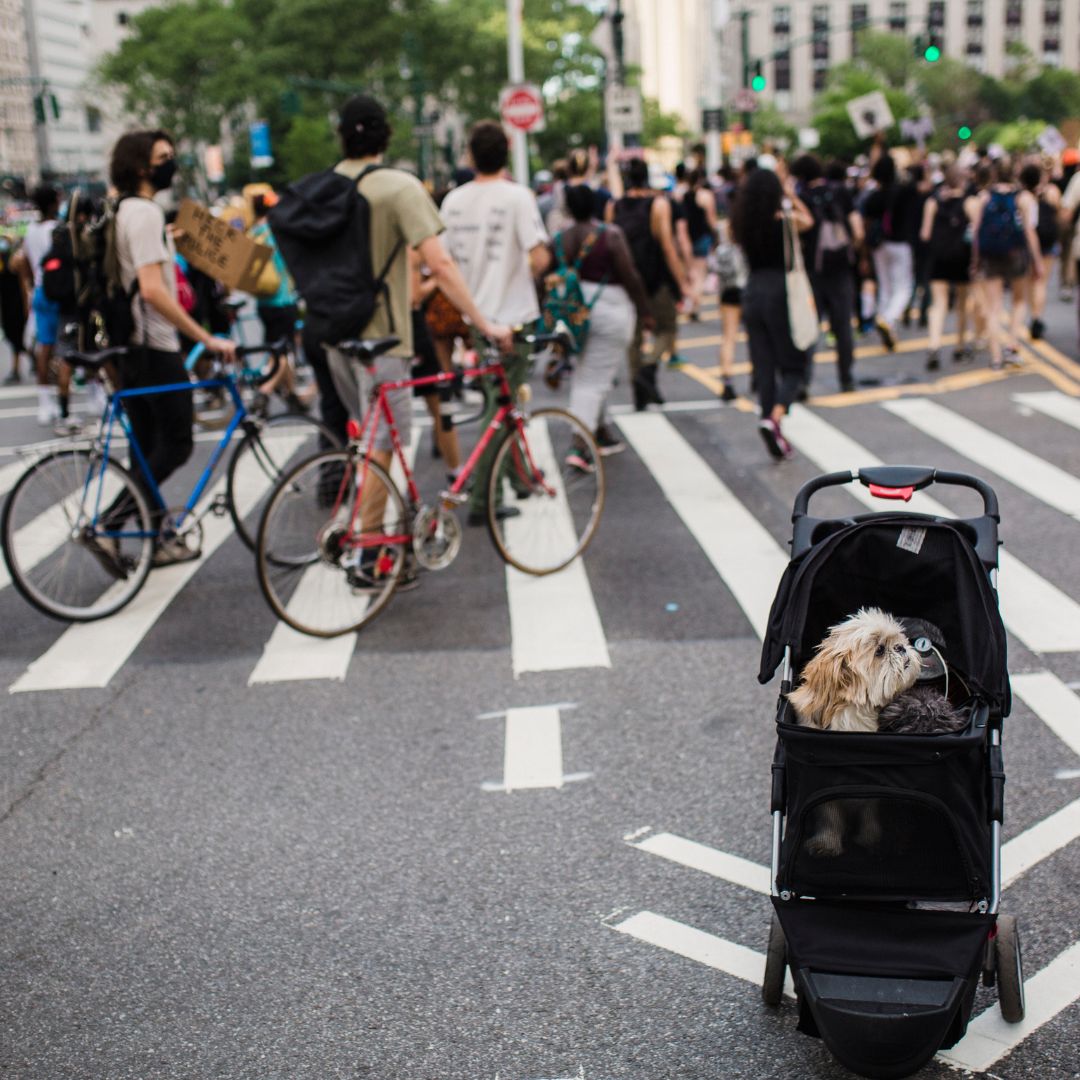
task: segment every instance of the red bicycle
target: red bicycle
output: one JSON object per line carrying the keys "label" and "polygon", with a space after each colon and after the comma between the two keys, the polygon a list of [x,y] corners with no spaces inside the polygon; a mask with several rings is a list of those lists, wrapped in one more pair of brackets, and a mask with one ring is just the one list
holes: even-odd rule
{"label": "red bicycle", "polygon": [[[386,607],[402,577],[416,566],[434,571],[450,566],[460,549],[463,531],[453,510],[467,501],[466,487],[483,454],[496,438],[487,490],[487,525],[497,551],[506,563],[532,576],[558,572],[583,553],[595,534],[604,504],[605,484],[600,452],[591,432],[574,415],[560,408],[539,408],[527,413],[514,398],[497,348],[487,347],[483,364],[468,376],[494,380],[498,408],[457,477],[432,505],[423,505],[399,437],[388,394],[404,388],[444,386],[462,380],[458,371],[377,385],[362,423],[351,422],[348,447],[319,453],[284,474],[267,500],[257,539],[258,577],[263,593],[277,616],[299,632],[325,638],[358,631]],[[379,425],[387,424],[394,456],[403,473],[405,494],[371,455]],[[398,340],[345,341],[338,349],[367,366]],[[524,339],[537,346],[561,343],[561,335],[538,335]],[[520,511],[512,516],[499,509],[506,506]]]}

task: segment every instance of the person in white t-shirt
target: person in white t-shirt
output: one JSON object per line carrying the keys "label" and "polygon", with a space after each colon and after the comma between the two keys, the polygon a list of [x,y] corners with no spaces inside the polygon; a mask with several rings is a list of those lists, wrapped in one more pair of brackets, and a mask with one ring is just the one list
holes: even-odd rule
{"label": "person in white t-shirt", "polygon": [[[441,209],[448,247],[482,316],[496,323],[513,327],[534,324],[541,314],[534,281],[550,264],[547,235],[533,191],[504,178],[509,152],[508,138],[496,121],[481,121],[471,129],[469,147],[477,178],[446,194]],[[469,524],[479,525],[487,522],[487,480],[494,451],[493,443],[478,464],[468,512]],[[525,375],[529,347],[517,343],[512,354],[504,358],[512,388],[515,392]],[[516,507],[504,506],[497,511],[500,517],[511,517],[521,513]],[[489,424],[497,405],[492,401],[481,425]]]}

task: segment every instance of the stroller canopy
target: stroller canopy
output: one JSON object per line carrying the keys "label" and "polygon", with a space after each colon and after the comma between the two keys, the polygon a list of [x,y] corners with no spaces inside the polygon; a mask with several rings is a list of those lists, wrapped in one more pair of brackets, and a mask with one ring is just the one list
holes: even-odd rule
{"label": "stroller canopy", "polygon": [[1005,635],[993,587],[962,523],[909,514],[880,514],[860,521],[842,524],[789,563],[773,603],[758,678],[761,683],[770,682],[789,645],[796,677],[832,626],[863,607],[876,606],[898,617],[920,617],[938,626],[944,634],[948,665],[959,670],[969,687],[1000,715],[1007,715],[1010,704]]}

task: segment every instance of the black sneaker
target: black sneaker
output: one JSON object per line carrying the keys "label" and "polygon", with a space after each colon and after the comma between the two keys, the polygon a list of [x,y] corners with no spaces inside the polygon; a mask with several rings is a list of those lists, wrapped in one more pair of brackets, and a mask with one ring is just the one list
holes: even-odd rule
{"label": "black sneaker", "polygon": [[1045,325],[1042,319],[1036,318],[1031,321],[1030,334],[1032,340],[1039,340],[1044,337],[1045,329]]}
{"label": "black sneaker", "polygon": [[928,355],[926,366],[926,371],[935,371],[939,370],[941,366],[939,353],[938,350],[933,350]]}
{"label": "black sneaker", "polygon": [[874,322],[884,345],[889,352],[895,351],[896,347],[896,339],[893,331],[889,324],[882,319],[878,319]]}
{"label": "black sneaker", "polygon": [[626,449],[625,443],[617,437],[608,425],[602,424],[597,429],[595,436],[600,455],[604,457],[620,453]]}
{"label": "black sneaker", "polygon": [[732,402],[738,399],[738,395],[732,384],[729,380],[724,380],[723,389],[720,395],[720,400],[724,402]]}
{"label": "black sneaker", "polygon": [[766,418],[759,421],[759,432],[771,456],[777,461],[781,461],[792,456],[792,447],[781,434],[779,425],[771,419]]}
{"label": "black sneaker", "polygon": [[117,580],[126,580],[129,569],[119,552],[119,540],[113,537],[97,536],[85,531],[80,541],[82,545],[108,574]]}

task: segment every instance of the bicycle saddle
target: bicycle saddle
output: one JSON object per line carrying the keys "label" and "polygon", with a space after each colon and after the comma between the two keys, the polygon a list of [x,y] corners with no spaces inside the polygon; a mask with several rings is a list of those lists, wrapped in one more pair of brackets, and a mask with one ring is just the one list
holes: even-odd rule
{"label": "bicycle saddle", "polygon": [[400,343],[400,339],[394,335],[381,338],[364,340],[365,339],[351,339],[343,341],[337,344],[336,348],[345,355],[367,365],[377,357],[385,353]]}
{"label": "bicycle saddle", "polygon": [[58,357],[65,362],[76,367],[81,367],[89,371],[97,371],[106,363],[123,359],[128,353],[127,347],[117,346],[94,352],[85,352],[73,351]]}

